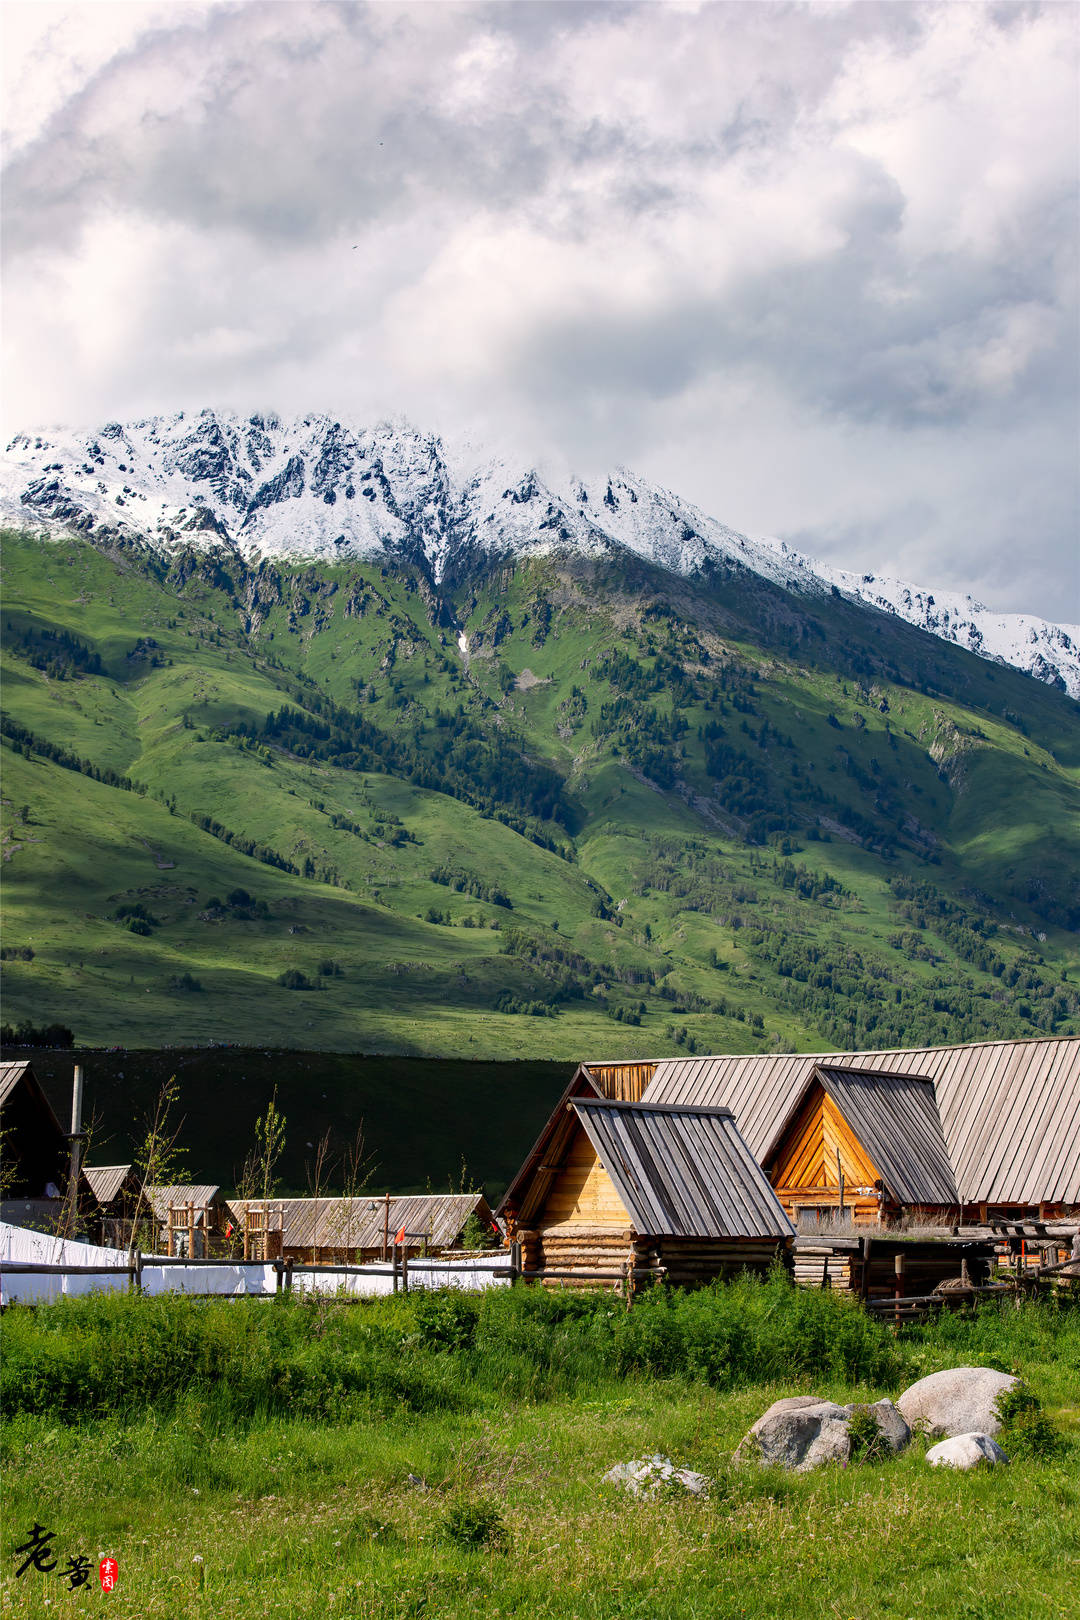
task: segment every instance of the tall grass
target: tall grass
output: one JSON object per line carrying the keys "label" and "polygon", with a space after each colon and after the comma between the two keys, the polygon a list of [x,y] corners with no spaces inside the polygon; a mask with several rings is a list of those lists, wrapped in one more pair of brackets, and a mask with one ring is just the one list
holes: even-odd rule
{"label": "tall grass", "polygon": [[477,1411],[494,1402],[569,1399],[613,1382],[673,1380],[728,1392],[755,1384],[862,1384],[890,1390],[938,1365],[972,1360],[1009,1369],[1028,1359],[1055,1366],[1080,1388],[1080,1312],[1044,1303],[1017,1310],[990,1305],[973,1317],[947,1316],[898,1338],[843,1295],[796,1288],[780,1272],[762,1281],[750,1276],[690,1293],[657,1288],[628,1309],[614,1296],[523,1288],[482,1293],[420,1292],[368,1301],[313,1297],[225,1300],[99,1295],[9,1312],[5,1318],[0,1393],[4,1413],[51,1414],[72,1423],[107,1415],[168,1414],[192,1399],[223,1429],[277,1416],[347,1422],[373,1415]]}
{"label": "tall grass", "polygon": [[615,1297],[527,1288],[481,1294],[419,1293],[363,1302],[318,1298],[218,1301],[109,1295],[76,1298],[6,1316],[0,1390],[4,1412],[50,1413],[71,1422],[109,1413],[166,1412],[195,1395],[226,1425],[277,1414],[347,1419],[369,1412],[464,1410],[494,1398],[539,1401],[576,1394],[613,1379],[698,1379],[715,1388],[732,1388],[769,1378],[829,1377],[892,1384],[902,1362],[887,1329],[838,1296],[795,1289],[780,1275],[763,1281],[750,1278],[688,1294],[657,1289],[628,1309]]}

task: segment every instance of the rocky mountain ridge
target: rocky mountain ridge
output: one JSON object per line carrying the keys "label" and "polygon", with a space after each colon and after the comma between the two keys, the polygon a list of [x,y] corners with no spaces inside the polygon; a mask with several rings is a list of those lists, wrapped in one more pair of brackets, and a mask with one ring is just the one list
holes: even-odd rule
{"label": "rocky mountain ridge", "polygon": [[932,592],[890,577],[855,574],[809,558],[777,541],[751,539],[715,520],[690,503],[622,469],[595,483],[543,475],[526,464],[449,449],[439,437],[398,422],[360,428],[316,413],[288,422],[271,415],[243,418],[206,410],[106,426],[91,434],[64,430],[17,434],[0,457],[0,515],[8,525],[101,538],[117,532],[164,550],[186,544],[233,549],[247,562],[268,558],[331,562],[356,557],[395,556],[420,568],[435,587],[463,578],[481,561],[568,552],[615,557],[624,549],[676,575],[754,573],[802,597],[838,594],[898,618],[986,658],[1005,663],[1080,699],[1080,627],[1054,624],[1029,615],[1001,614],[960,593]]}

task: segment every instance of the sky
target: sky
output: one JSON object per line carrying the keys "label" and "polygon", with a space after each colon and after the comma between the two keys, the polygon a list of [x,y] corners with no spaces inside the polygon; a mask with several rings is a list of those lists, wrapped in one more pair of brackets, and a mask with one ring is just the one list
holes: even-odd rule
{"label": "sky", "polygon": [[1080,6],[1055,4],[758,3],[349,3],[6,0],[4,5],[3,430],[85,424],[189,408],[330,412],[364,423],[393,417],[585,474],[624,464],[751,536],[773,535],[832,564],[970,592],[995,608],[1080,619],[1080,354],[1077,301]]}

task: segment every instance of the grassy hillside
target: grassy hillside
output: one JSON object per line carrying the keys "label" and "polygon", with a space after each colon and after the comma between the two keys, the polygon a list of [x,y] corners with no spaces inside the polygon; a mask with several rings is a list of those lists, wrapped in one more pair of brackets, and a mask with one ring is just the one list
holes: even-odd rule
{"label": "grassy hillside", "polygon": [[3,560],[5,1020],[69,1026],[82,1044],[137,1046],[218,1043],[478,1058],[886,1044],[1077,1029],[1080,732],[1076,706],[1035,682],[836,599],[809,605],[734,577],[689,585],[634,563],[630,573],[548,559],[477,576],[437,599],[420,575],[375,564],[289,569],[184,552],[171,557],[7,534]]}

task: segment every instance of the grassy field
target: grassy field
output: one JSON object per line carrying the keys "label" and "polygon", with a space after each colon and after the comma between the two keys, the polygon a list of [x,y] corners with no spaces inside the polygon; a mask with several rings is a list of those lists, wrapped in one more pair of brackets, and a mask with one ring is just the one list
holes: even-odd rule
{"label": "grassy field", "polygon": [[[1072,1620],[1080,1574],[1080,1323],[1074,1310],[992,1308],[894,1339],[851,1304],[775,1281],[651,1299],[634,1307],[520,1291],[479,1301],[416,1295],[366,1304],[88,1300],[6,1317],[3,1612],[16,1616],[57,1614],[96,1598],[32,1571],[15,1580],[11,1552],[35,1521],[54,1531],[60,1555],[116,1556],[121,1576],[110,1610],[131,1620],[205,1616],[398,1617],[532,1614],[586,1620],[760,1616],[991,1620]],[[969,1476],[928,1469],[920,1439],[900,1459],[797,1477],[731,1467],[730,1453],[749,1424],[776,1396],[809,1390],[838,1399],[877,1398],[938,1367],[965,1364],[1015,1367],[1039,1396],[1061,1439],[1057,1455]],[[660,1450],[715,1480],[709,1499],[637,1502],[598,1481],[611,1464]]]}
{"label": "grassy field", "polygon": [[[471,584],[448,606],[471,636],[467,660],[410,575],[369,564],[231,576],[194,554],[172,569],[134,553],[8,534],[4,543],[4,758],[5,1018],[68,1025],[82,1044],[137,1046],[218,1042],[495,1059],[887,1044],[1074,1030],[1080,1023],[1073,913],[1080,733],[1074,704],[1032,681],[885,622],[873,632],[844,604],[824,604],[789,649],[772,601],[643,575],[633,581],[574,573],[545,560]],[[135,905],[151,918],[142,932],[117,912]]]}

